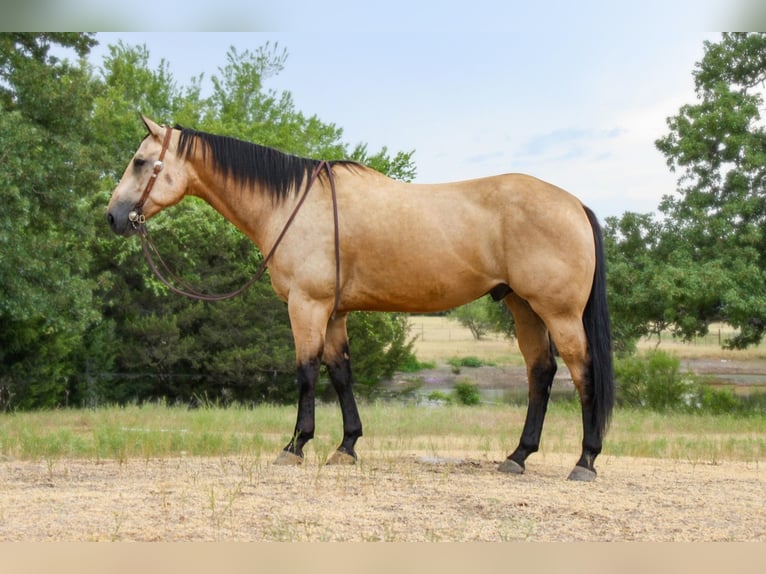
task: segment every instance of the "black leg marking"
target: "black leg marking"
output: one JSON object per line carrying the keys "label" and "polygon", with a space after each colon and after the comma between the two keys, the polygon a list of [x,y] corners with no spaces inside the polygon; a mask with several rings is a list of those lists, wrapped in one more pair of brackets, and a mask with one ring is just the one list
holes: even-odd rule
{"label": "black leg marking", "polygon": [[362,436],[362,425],[352,388],[353,381],[348,347],[346,344],[341,355],[336,361],[332,361],[327,365],[330,378],[338,397],[342,414],[344,434],[342,442],[337,451],[349,455],[356,459],[356,454],[354,449],[357,439]]}
{"label": "black leg marking", "polygon": [[553,379],[557,370],[557,365],[551,353],[547,358],[543,359],[536,365],[530,371],[528,408],[524,427],[519,445],[516,449],[501,466],[499,470],[514,473],[520,473],[524,471],[526,458],[539,449],[541,435],[550,395]]}
{"label": "black leg marking", "polygon": [[583,430],[582,453],[574,469],[569,476],[569,480],[588,481],[595,480],[596,472],[594,464],[595,458],[600,454],[602,447],[603,435],[593,408],[593,384],[590,366],[586,371],[583,383],[583,389],[580,397],[581,401]]}
{"label": "black leg marking", "polygon": [[320,358],[315,358],[306,363],[299,365],[297,375],[299,390],[299,396],[297,420],[293,437],[284,450],[302,458],[304,445],[314,436],[315,422],[315,392],[320,366]]}

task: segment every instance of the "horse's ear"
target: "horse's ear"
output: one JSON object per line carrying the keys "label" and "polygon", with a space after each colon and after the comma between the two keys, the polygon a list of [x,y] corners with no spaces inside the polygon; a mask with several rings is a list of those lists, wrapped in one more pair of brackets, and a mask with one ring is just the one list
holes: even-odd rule
{"label": "horse's ear", "polygon": [[163,128],[158,124],[147,117],[141,113],[141,118],[149,133],[157,137],[162,137],[163,132]]}

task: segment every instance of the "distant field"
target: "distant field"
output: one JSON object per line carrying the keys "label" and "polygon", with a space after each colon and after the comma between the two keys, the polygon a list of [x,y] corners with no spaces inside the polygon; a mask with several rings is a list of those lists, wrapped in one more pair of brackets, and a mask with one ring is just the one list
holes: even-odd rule
{"label": "distant field", "polygon": [[451,357],[460,356],[475,356],[485,361],[490,361],[500,364],[522,364],[523,360],[515,340],[511,340],[496,334],[490,334],[479,341],[475,340],[469,329],[462,326],[456,321],[444,317],[436,316],[412,315],[410,319],[411,329],[410,334],[416,336],[414,350],[417,357],[420,361],[444,362]]}
{"label": "distant field", "polygon": [[[469,330],[463,327],[457,322],[446,317],[434,316],[412,315],[410,319],[411,327],[411,334],[417,337],[414,347],[418,360],[442,362],[451,357],[460,356],[473,356],[502,365],[507,364],[521,364],[523,360],[515,340],[510,340],[500,335],[490,334],[480,341],[476,341]],[[718,358],[726,360],[746,360],[766,359],[766,342],[750,349],[739,351],[726,350],[721,347],[721,343],[732,336],[733,332],[727,325],[716,324],[711,326],[709,334],[690,343],[674,339],[669,333],[663,337],[658,348],[671,352],[682,358]],[[652,349],[657,347],[658,342],[656,338],[640,341],[638,349]]]}

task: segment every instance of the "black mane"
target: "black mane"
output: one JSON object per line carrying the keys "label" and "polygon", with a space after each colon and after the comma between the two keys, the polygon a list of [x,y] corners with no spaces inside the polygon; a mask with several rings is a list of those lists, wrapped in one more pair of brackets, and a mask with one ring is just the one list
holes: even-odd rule
{"label": "black mane", "polygon": [[[303,183],[320,161],[287,154],[276,149],[225,136],[217,135],[176,126],[181,132],[177,154],[184,159],[188,159],[195,151],[199,142],[203,161],[212,161],[215,168],[221,171],[225,177],[253,187],[257,184],[276,199],[281,200],[300,189]],[[331,161],[330,165],[359,165],[349,161]]]}

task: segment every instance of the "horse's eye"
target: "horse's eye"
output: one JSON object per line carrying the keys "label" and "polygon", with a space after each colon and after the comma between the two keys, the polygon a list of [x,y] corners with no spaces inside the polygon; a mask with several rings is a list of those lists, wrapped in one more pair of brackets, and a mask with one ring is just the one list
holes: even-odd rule
{"label": "horse's eye", "polygon": [[143,167],[146,163],[146,160],[141,158],[134,158],[133,162],[134,166],[134,167],[139,168]]}

